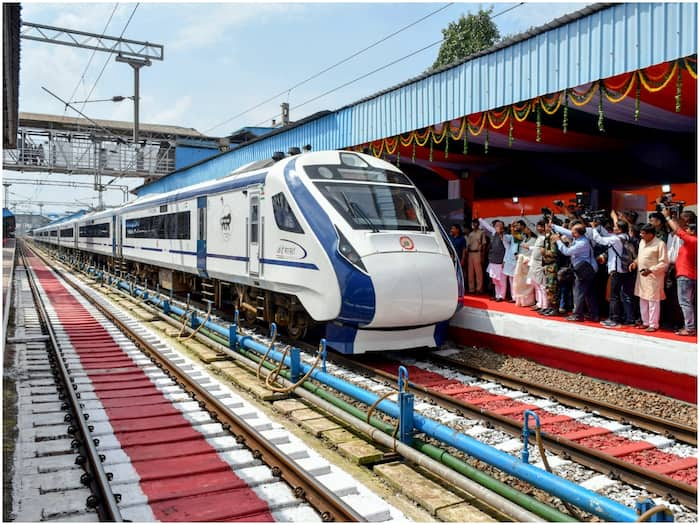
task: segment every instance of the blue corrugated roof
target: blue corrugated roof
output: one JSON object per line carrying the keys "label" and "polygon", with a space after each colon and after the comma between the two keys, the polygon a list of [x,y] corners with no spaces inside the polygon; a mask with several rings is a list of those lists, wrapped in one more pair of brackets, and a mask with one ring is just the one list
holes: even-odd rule
{"label": "blue corrugated roof", "polygon": [[462,61],[410,80],[332,112],[311,117],[294,125],[277,130],[205,161],[175,172],[138,190],[139,195],[164,192],[222,175],[247,163],[271,156],[274,151],[286,151],[288,147],[309,144],[316,150],[338,149],[404,133],[471,114],[501,107],[608,77],[691,55],[697,53],[697,3],[622,3],[618,4],[596,4],[504,41]]}

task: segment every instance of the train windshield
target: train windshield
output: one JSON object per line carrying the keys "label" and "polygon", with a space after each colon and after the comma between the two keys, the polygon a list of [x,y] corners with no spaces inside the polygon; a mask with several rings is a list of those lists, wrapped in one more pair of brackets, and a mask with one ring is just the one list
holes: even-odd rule
{"label": "train windshield", "polygon": [[333,180],[398,184],[412,186],[411,181],[401,172],[392,171],[371,167],[367,165],[363,166],[333,165],[312,165],[304,167],[309,177],[313,180]]}
{"label": "train windshield", "polygon": [[432,231],[433,228],[425,209],[414,187],[388,185],[384,184],[369,184],[353,182],[329,182],[315,181],[315,185],[325,197],[354,229],[378,231],[390,230]]}

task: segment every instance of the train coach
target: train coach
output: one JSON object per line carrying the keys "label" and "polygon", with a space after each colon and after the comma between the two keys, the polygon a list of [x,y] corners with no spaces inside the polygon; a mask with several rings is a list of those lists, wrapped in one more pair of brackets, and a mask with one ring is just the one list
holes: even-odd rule
{"label": "train coach", "polygon": [[[224,177],[166,193],[142,197],[120,208],[86,215],[59,225],[37,229],[34,239],[54,245],[56,229],[61,249],[76,250],[96,263],[122,270],[170,290],[194,292],[222,307],[235,304],[250,321],[274,322],[294,338],[302,337],[310,327],[324,323],[328,345],[343,353],[439,346],[448,321],[458,308],[463,289],[461,269],[451,242],[425,199],[404,173],[389,163],[367,155],[344,151],[322,151],[265,160],[247,165]],[[72,229],[74,237],[63,238],[61,231]]]}

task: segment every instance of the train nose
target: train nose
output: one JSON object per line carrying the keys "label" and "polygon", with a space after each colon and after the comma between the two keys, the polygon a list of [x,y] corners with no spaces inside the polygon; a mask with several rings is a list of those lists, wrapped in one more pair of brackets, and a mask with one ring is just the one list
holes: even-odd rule
{"label": "train nose", "polygon": [[385,253],[367,256],[362,259],[371,277],[375,292],[376,304],[375,315],[368,327],[388,327],[413,326],[437,323],[451,318],[457,307],[458,284],[454,266],[449,256],[437,253],[415,253],[399,252],[397,253]]}

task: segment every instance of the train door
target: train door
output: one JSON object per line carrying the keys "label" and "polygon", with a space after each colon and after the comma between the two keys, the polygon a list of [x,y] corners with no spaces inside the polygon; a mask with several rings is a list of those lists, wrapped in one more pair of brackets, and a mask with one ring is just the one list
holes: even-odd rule
{"label": "train door", "polygon": [[197,265],[198,273],[202,276],[207,277],[207,270],[206,266],[207,258],[207,242],[206,238],[207,228],[207,196],[197,198],[197,243],[196,247],[197,253]]}
{"label": "train door", "polygon": [[260,198],[258,192],[250,192],[249,197],[248,239],[249,274],[257,276],[260,271]]}
{"label": "train door", "polygon": [[112,225],[113,237],[112,235],[113,251],[113,256],[116,258],[121,258],[122,254],[122,221],[118,215],[113,216]]}

